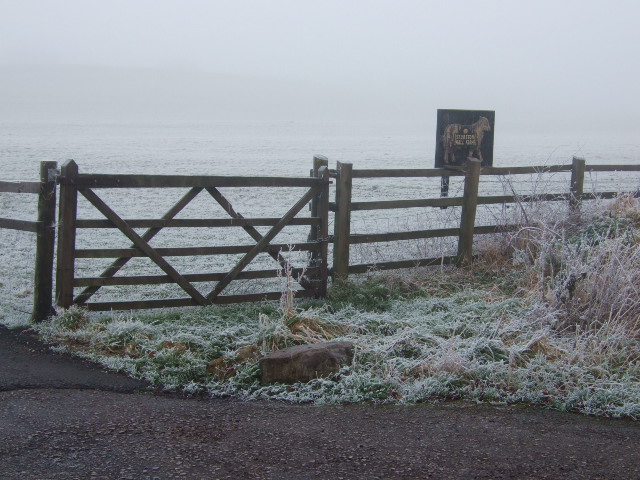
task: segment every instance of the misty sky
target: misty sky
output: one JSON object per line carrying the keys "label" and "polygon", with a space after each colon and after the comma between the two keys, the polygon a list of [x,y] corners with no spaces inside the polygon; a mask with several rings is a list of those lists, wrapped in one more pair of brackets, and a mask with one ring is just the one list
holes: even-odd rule
{"label": "misty sky", "polygon": [[590,125],[624,123],[627,129],[636,118],[640,97],[640,42],[637,38],[640,21],[640,2],[634,1],[425,1],[325,0],[321,1],[257,0],[208,1],[118,0],[0,0],[0,66],[5,73],[19,67],[114,67],[130,69],[175,70],[194,76],[210,73],[232,75],[221,78],[233,83],[238,76],[263,77],[289,85],[313,85],[310,90],[301,89],[297,99],[321,88],[344,99],[353,97],[373,108],[387,109],[398,115],[435,117],[435,108],[496,109],[497,123],[510,119],[521,125],[534,118],[536,125],[573,123],[587,129]]}

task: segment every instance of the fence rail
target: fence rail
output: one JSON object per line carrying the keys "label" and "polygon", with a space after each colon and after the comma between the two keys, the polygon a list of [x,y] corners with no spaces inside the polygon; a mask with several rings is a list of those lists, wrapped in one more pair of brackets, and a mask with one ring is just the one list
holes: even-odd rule
{"label": "fence rail", "polygon": [[[174,299],[141,300],[131,301],[94,302],[86,305],[87,310],[94,311],[128,310],[181,307],[198,306],[198,302],[191,298],[178,298]],[[269,292],[254,294],[232,295],[219,296],[212,300],[211,304],[220,305],[226,305],[235,303],[250,302],[256,302],[268,300],[277,300],[281,298],[283,292]],[[314,292],[302,290],[295,295],[300,298],[310,298],[315,296]]]}
{"label": "fence rail", "polygon": [[[254,247],[253,245],[235,245],[233,246],[189,247],[155,248],[155,251],[162,256],[200,256],[223,255],[246,254],[250,252]],[[100,249],[75,249],[75,258],[124,258],[147,257],[146,253],[138,248],[131,248],[111,249],[104,248]],[[277,253],[282,250],[286,250],[291,247],[297,251],[309,251],[318,250],[322,247],[317,243],[310,243],[291,244],[270,244],[266,249],[269,251]]]}
{"label": "fence rail", "polygon": [[[143,309],[230,303],[280,298],[281,292],[269,292],[220,295],[232,281],[274,278],[276,269],[245,269],[259,253],[266,253],[283,265],[279,252],[290,248],[309,253],[309,265],[291,270],[293,277],[301,276],[298,297],[322,297],[326,295],[328,278],[345,279],[351,274],[365,273],[373,269],[382,270],[453,264],[461,265],[473,261],[473,236],[515,231],[520,225],[475,225],[477,205],[565,201],[575,212],[584,200],[615,198],[620,192],[608,191],[584,193],[584,179],[587,172],[640,172],[640,165],[587,165],[583,159],[574,158],[572,164],[552,166],[482,167],[479,161],[471,159],[465,167],[430,169],[353,169],[352,164],[338,162],[336,170],[329,170],[327,157],[315,156],[309,177],[271,177],[80,174],[74,161],[67,162],[56,176],[56,162],[41,162],[39,182],[16,182],[0,181],[0,192],[15,194],[38,194],[38,219],[34,221],[0,218],[0,227],[37,233],[33,320],[39,321],[52,314],[53,266],[55,236],[56,182],[59,186],[58,258],[55,272],[56,304],[64,309],[76,303],[91,310]],[[460,207],[459,225],[455,227],[373,233],[351,233],[351,212],[383,210]],[[352,201],[353,181],[362,179],[464,177],[463,196],[453,197],[359,201]],[[96,192],[106,188],[184,188],[188,190],[160,219],[121,218]],[[393,242],[435,238],[457,238],[458,246],[456,255],[354,264],[350,263],[350,249],[352,245]],[[235,210],[218,188],[297,187],[306,191],[282,217],[245,217]],[[227,245],[155,248],[148,243],[165,228],[218,228],[235,227],[243,229],[255,243],[248,245]],[[563,172],[572,174],[565,191],[535,195],[479,195],[479,186],[485,177],[514,175],[540,175]],[[155,285],[178,284],[188,297],[138,300],[89,301],[101,287]],[[165,257],[243,255],[234,267],[222,272],[178,273]],[[126,248],[76,248],[77,229],[117,229],[133,242]],[[174,218],[201,193],[220,206],[229,218]],[[123,276],[117,274],[131,258],[146,257],[161,268],[164,274]],[[115,259],[99,276],[76,277],[76,259]],[[271,242],[285,226],[309,226],[309,236],[291,244]],[[102,214],[104,218],[78,218],[78,196],[84,197]],[[206,295],[196,290],[193,283],[216,282],[215,288]],[[329,187],[331,177],[335,179],[335,198],[330,202]],[[296,216],[308,203],[311,216]],[[329,265],[328,246],[333,243],[333,264]],[[269,227],[267,234],[262,234],[254,227]],[[331,211],[334,215],[332,235],[329,230]],[[140,235],[133,229],[147,229]],[[83,288],[79,294],[74,294],[75,288]]]}
{"label": "fence rail", "polygon": [[20,182],[0,181],[0,192],[5,193],[23,193],[40,194],[40,182]]}
{"label": "fence rail", "polygon": [[[566,201],[576,210],[583,200],[615,198],[620,192],[609,191],[584,193],[584,172],[640,172],[640,165],[587,165],[584,159],[574,158],[572,164],[549,166],[495,167],[481,167],[478,161],[471,159],[465,167],[426,169],[353,169],[350,163],[339,163],[334,175],[337,183],[336,198],[329,206],[330,211],[335,212],[333,269],[334,277],[346,279],[350,273],[362,273],[372,269],[409,268],[415,266],[447,264],[451,263],[462,264],[470,262],[473,257],[473,236],[478,235],[514,231],[518,225],[501,225],[475,226],[475,216],[478,205],[487,205],[534,202],[538,201],[551,202]],[[429,208],[462,207],[459,227],[380,233],[350,234],[351,212],[398,209]],[[353,180],[372,178],[446,178],[455,176],[464,176],[464,194],[460,197],[454,197],[369,201],[352,201]],[[362,264],[350,264],[349,247],[357,244],[391,242],[416,239],[441,238],[458,236],[458,253],[454,256]],[[571,173],[571,179],[565,192],[530,195],[478,195],[478,188],[483,176],[538,175],[562,172]],[[637,198],[639,192],[633,192]]]}
{"label": "fence rail", "polygon": [[[352,171],[352,178],[431,178],[455,176],[465,176],[465,171],[464,167],[451,167],[447,168],[421,169],[358,169]],[[482,167],[481,171],[483,175],[504,175],[529,174],[567,172],[572,170],[572,163],[567,165],[545,166],[500,167]],[[629,165],[625,165],[622,167],[629,167]]]}
{"label": "fence rail", "polygon": [[[0,193],[31,194],[35,194],[40,195],[41,189],[41,182],[18,182],[0,181]],[[0,228],[37,233],[41,227],[41,223],[38,221],[29,221],[6,218],[0,218]]]}
{"label": "fence rail", "polygon": [[67,185],[71,185],[77,188],[207,188],[230,187],[312,187],[318,185],[319,181],[315,178],[275,177],[212,176],[142,175],[134,175],[80,174],[67,177],[63,175],[60,180]]}
{"label": "fence rail", "polygon": [[[452,167],[448,168],[418,169],[360,169],[352,170],[352,178],[433,178],[445,176],[465,176],[465,171],[464,167]],[[550,173],[571,172],[574,167],[573,163],[569,164],[546,166],[493,167],[481,167],[481,175],[493,175],[498,176],[528,174],[539,174]],[[585,168],[587,172],[635,172],[640,171],[640,165],[621,164],[613,165],[587,165],[585,162]]]}
{"label": "fence rail", "polygon": [[[78,278],[74,279],[74,286],[106,286],[129,285],[145,285],[174,283],[174,281],[169,275],[148,275],[144,276],[106,277],[92,277]],[[206,282],[223,280],[227,272],[219,273],[183,274],[183,277],[190,282]],[[273,278],[274,274],[273,268],[268,270],[252,270],[239,273],[236,279],[241,280],[256,279]],[[320,272],[319,268],[308,267],[306,268],[295,268],[291,270],[292,277],[296,277],[302,274],[313,275]]]}
{"label": "fence rail", "polygon": [[35,221],[28,221],[4,218],[0,218],[0,228],[14,230],[36,233],[40,230],[41,226],[41,222]]}
{"label": "fence rail", "polygon": [[[126,221],[129,226],[133,228],[168,228],[175,227],[179,228],[192,227],[208,228],[223,227],[269,226],[275,226],[281,218],[277,217],[265,217],[263,218],[240,218],[218,219],[127,219]],[[79,219],[76,223],[76,228],[91,228],[95,229],[112,228],[118,228],[115,224],[109,220],[91,219],[87,219],[83,220]],[[306,217],[304,218],[292,218],[288,225],[304,226],[306,225],[313,226],[320,226],[322,219],[318,217]]]}
{"label": "fence rail", "polygon": [[0,192],[4,193],[21,194],[25,193],[38,195],[38,212],[36,221],[28,221],[4,218],[0,218],[0,228],[36,233],[36,250],[34,270],[33,306],[32,321],[40,321],[55,313],[52,304],[55,231],[56,189],[56,162],[40,162],[40,182],[16,182],[0,181]]}

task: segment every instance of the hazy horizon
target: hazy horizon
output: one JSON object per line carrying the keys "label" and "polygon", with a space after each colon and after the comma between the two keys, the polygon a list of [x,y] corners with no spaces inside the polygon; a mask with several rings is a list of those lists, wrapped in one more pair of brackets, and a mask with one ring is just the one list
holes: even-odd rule
{"label": "hazy horizon", "polygon": [[114,122],[138,121],[195,122],[218,121],[321,121],[416,125],[416,129],[433,127],[437,108],[496,110],[496,131],[603,133],[626,133],[637,139],[636,105],[640,96],[639,73],[640,43],[635,40],[640,3],[628,1],[598,2],[537,2],[533,5],[488,0],[481,3],[463,0],[450,5],[439,2],[329,1],[316,4],[288,1],[115,1],[71,0],[47,3],[30,0],[0,0],[0,117],[1,121]]}

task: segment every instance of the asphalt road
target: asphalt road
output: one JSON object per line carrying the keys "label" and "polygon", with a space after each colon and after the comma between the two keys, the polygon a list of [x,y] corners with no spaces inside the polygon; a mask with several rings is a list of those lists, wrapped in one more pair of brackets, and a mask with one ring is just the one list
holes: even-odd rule
{"label": "asphalt road", "polygon": [[70,357],[53,354],[30,335],[0,329],[0,478],[5,479],[275,479],[608,479],[640,479],[640,422],[602,419],[522,407],[495,407],[456,403],[403,407],[290,405],[276,402],[244,402],[226,399],[192,399],[152,392],[146,385]]}

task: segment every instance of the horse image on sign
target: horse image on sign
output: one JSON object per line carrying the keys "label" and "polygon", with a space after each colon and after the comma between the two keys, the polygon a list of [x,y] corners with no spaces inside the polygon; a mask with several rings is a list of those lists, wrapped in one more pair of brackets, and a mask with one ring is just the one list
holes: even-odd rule
{"label": "horse image on sign", "polygon": [[468,152],[468,157],[474,157],[483,160],[482,153],[480,147],[484,138],[485,132],[491,131],[491,127],[487,118],[482,116],[477,121],[471,125],[449,124],[446,128],[443,136],[444,154],[444,164],[455,163],[455,158],[454,149],[466,149]]}
{"label": "horse image on sign", "polygon": [[494,112],[484,111],[438,110],[438,126],[435,167],[458,166],[463,165],[467,158],[474,157],[482,161],[483,165],[491,166],[493,158],[493,125],[495,116]]}

